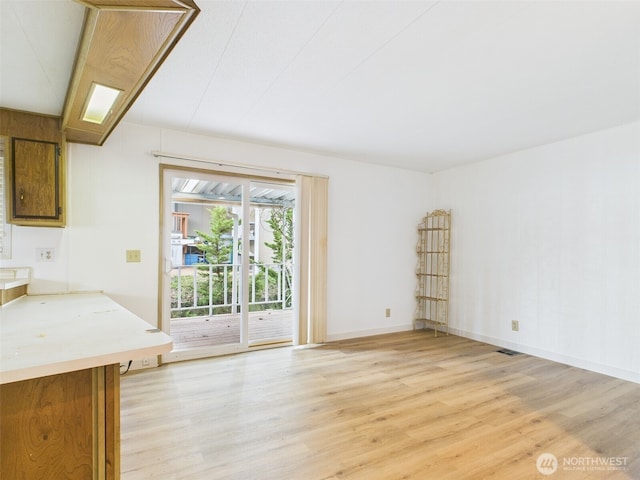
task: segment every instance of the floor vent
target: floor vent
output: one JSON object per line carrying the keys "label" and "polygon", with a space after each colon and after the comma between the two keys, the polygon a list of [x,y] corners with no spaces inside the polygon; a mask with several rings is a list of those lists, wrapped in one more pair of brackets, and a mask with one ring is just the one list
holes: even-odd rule
{"label": "floor vent", "polygon": [[495,352],[510,356],[518,355],[522,353],[508,349],[500,349]]}

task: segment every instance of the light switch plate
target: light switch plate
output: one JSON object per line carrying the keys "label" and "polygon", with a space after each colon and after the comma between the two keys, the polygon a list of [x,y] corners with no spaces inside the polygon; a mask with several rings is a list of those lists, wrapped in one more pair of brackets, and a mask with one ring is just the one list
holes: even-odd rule
{"label": "light switch plate", "polygon": [[141,251],[139,250],[127,250],[126,253],[126,262],[130,263],[134,263],[141,262]]}

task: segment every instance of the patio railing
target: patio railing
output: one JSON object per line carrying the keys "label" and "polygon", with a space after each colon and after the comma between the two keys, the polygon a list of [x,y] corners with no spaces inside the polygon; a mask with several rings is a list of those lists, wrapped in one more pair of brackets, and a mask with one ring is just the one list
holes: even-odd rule
{"label": "patio railing", "polygon": [[[241,301],[240,278],[240,264],[195,264],[174,267],[172,271],[171,296],[171,318],[202,316],[210,316],[218,314],[238,313]],[[291,264],[253,264],[249,266],[249,311],[272,309],[285,309],[291,307]]]}

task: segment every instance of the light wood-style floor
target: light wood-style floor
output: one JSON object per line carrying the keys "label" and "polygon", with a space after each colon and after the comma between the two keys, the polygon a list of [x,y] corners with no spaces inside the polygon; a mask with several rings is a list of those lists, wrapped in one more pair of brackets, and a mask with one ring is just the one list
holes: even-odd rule
{"label": "light wood-style floor", "polygon": [[[640,385],[525,355],[508,356],[494,352],[498,348],[451,335],[434,338],[432,332],[414,331],[331,343],[314,348],[298,349],[289,347],[173,364],[122,377],[122,480],[160,479],[165,480],[265,480],[522,479],[640,479]],[[537,469],[536,460],[543,453],[553,454],[560,463],[554,475],[544,476]],[[615,456],[618,470],[609,470],[601,463],[612,461]]]}

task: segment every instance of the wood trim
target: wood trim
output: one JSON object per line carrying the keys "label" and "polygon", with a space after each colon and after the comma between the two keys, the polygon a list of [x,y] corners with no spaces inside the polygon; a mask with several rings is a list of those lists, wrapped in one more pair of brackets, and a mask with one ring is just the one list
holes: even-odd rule
{"label": "wood trim", "polygon": [[120,456],[121,443],[120,432],[120,366],[116,364],[105,366],[105,415],[105,467],[107,480],[120,480],[121,469]]}
{"label": "wood trim", "polygon": [[92,396],[93,404],[92,408],[93,420],[93,480],[105,480],[105,426],[104,422],[105,418],[105,392],[104,367],[97,367],[92,369]]}
{"label": "wood trim", "polygon": [[0,107],[0,135],[11,137],[18,137],[57,143],[61,143],[62,139],[61,121],[60,117],[49,115],[39,114]]}
{"label": "wood trim", "polygon": [[120,10],[152,10],[156,11],[181,9],[190,8],[197,8],[192,0],[102,0],[98,1],[94,0],[75,0],[90,8]]}
{"label": "wood trim", "polygon": [[93,437],[93,480],[120,480],[120,376],[118,363],[92,369],[92,393]]}
{"label": "wood trim", "polygon": [[[106,139],[125,114],[198,14],[200,10],[192,0],[174,1],[124,0],[99,2],[83,1],[88,8],[62,117],[62,125],[70,142],[102,145]],[[122,91],[111,113],[102,124],[94,124],[81,120],[93,81]]]}

